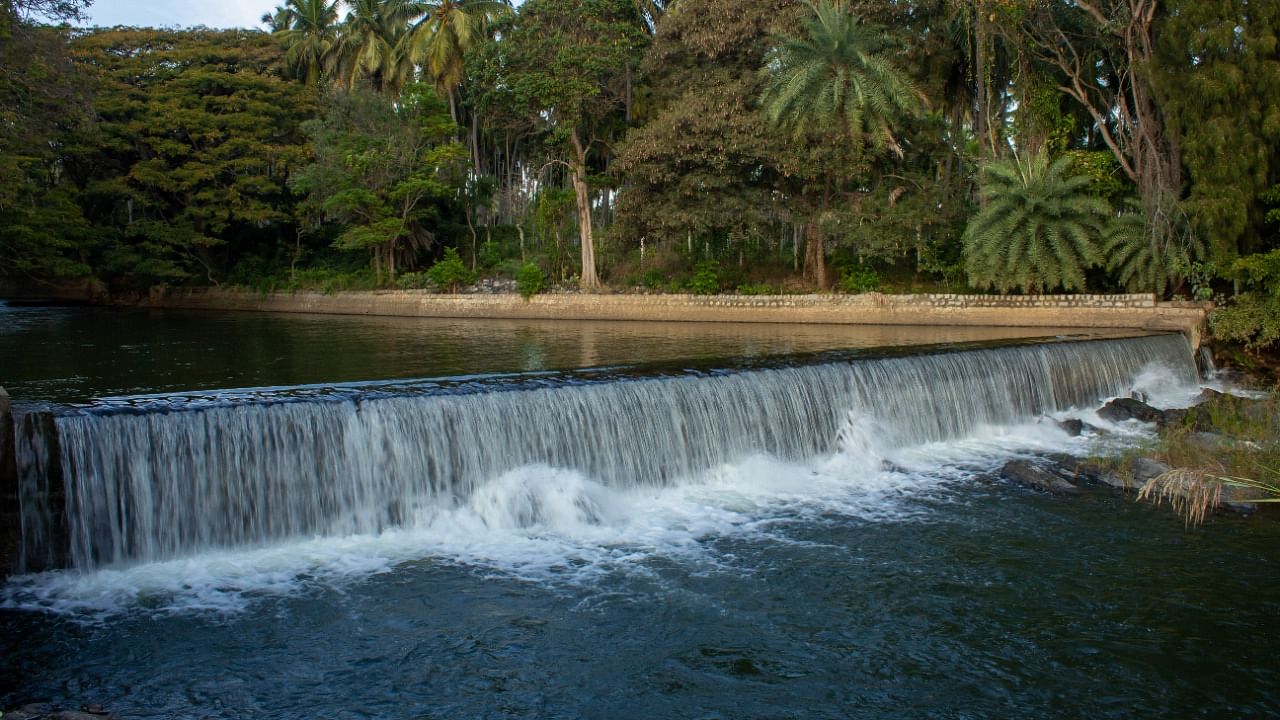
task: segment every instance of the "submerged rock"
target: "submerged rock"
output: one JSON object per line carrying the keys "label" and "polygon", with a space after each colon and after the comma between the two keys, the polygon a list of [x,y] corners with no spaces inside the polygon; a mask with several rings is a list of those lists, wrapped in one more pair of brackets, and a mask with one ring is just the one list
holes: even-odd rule
{"label": "submerged rock", "polygon": [[1000,473],[1003,478],[1031,488],[1041,490],[1056,494],[1076,495],[1081,492],[1080,488],[1056,474],[1025,460],[1014,460],[1005,464]]}
{"label": "submerged rock", "polygon": [[1076,437],[1081,435],[1084,431],[1085,425],[1082,420],[1075,418],[1071,418],[1057,422],[1058,427],[1065,431],[1069,436]]}
{"label": "submerged rock", "polygon": [[1134,419],[1144,422],[1157,422],[1163,415],[1162,411],[1136,399],[1130,398],[1116,398],[1105,405],[1097,412],[1100,417],[1111,422],[1122,422],[1127,420]]}

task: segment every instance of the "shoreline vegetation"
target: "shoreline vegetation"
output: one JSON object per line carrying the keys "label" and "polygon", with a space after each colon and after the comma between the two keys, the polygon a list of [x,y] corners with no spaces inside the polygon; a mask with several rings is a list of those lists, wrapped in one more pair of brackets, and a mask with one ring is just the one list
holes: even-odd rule
{"label": "shoreline vegetation", "polygon": [[448,2],[288,0],[262,18],[262,29],[76,28],[91,0],[0,2],[0,183],[0,279],[38,284],[89,280],[114,295],[165,287],[245,287],[260,291],[456,290],[479,282],[530,297],[548,289],[754,295],[817,293],[1152,293],[1160,299],[1215,300],[1214,335],[1258,351],[1280,341],[1280,137],[1263,103],[1280,77],[1279,10],[1179,0],[939,3],[844,0],[455,0]]}

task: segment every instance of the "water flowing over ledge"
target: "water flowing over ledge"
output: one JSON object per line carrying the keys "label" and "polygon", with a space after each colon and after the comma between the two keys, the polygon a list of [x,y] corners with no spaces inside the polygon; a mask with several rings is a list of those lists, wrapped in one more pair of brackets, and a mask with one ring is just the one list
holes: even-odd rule
{"label": "water flowing over ledge", "polygon": [[[68,565],[84,569],[174,559],[205,551],[317,536],[342,536],[413,525],[433,512],[469,501],[477,488],[519,468],[537,465],[574,471],[611,490],[679,484],[701,471],[754,455],[799,462],[840,453],[857,454],[966,436],[983,427],[1005,425],[1123,393],[1146,367],[1165,366],[1181,381],[1194,384],[1196,374],[1185,337],[1167,335],[1127,339],[1061,342],[887,357],[819,361],[813,364],[713,373],[602,376],[593,381],[553,381],[544,376],[448,391],[426,382],[398,395],[390,385],[374,393],[267,395],[246,402],[177,404],[146,400],[123,411],[114,404],[19,416],[18,448],[22,511],[21,571]],[[584,495],[573,501],[589,520],[591,500]],[[535,502],[527,514],[543,512]]]}

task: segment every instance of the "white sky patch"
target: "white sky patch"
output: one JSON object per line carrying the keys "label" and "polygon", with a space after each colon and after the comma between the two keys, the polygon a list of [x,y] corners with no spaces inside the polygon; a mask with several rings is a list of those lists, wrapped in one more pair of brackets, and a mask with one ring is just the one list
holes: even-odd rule
{"label": "white sky patch", "polygon": [[171,0],[159,2],[148,0],[96,0],[89,8],[87,25],[92,26],[108,27],[120,25],[142,27],[182,27],[205,26],[213,28],[262,28],[261,17],[271,12],[278,3],[273,0]]}

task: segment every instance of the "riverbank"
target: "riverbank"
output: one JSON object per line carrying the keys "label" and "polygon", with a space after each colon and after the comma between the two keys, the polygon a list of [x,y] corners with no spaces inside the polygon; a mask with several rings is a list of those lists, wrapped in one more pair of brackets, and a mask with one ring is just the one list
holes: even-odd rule
{"label": "riverbank", "polygon": [[544,294],[527,300],[514,293],[472,294],[437,294],[413,290],[324,293],[263,293],[225,289],[201,288],[154,292],[145,297],[112,302],[157,308],[418,317],[510,319],[847,324],[929,326],[1061,327],[1130,329],[1180,332],[1187,336],[1194,347],[1199,347],[1210,303],[1158,302],[1151,294],[1018,296],[946,294],[888,295],[873,293],[854,295],[788,295],[764,296],[659,294]]}

